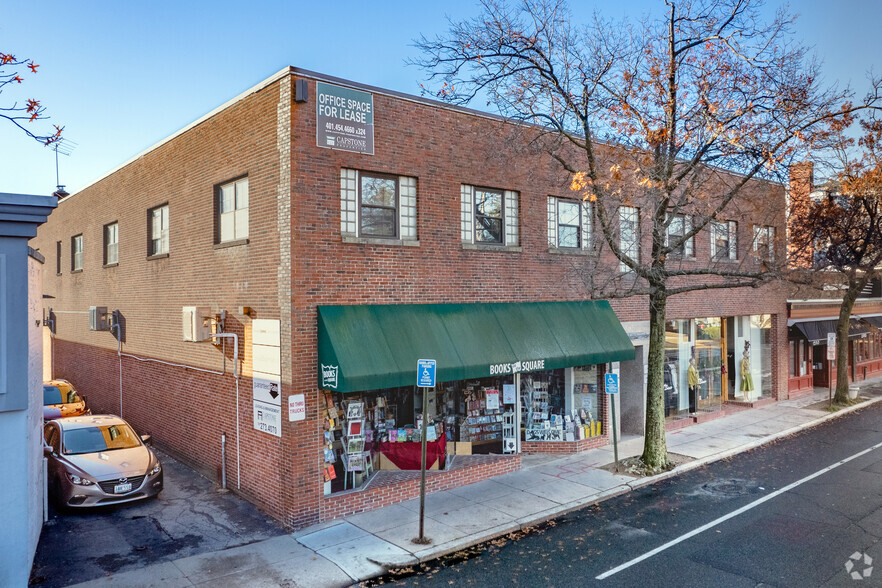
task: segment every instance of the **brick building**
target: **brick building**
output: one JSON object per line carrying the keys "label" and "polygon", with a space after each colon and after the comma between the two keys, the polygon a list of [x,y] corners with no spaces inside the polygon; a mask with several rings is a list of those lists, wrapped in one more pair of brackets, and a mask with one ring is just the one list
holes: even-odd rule
{"label": "brick building", "polygon": [[[790,397],[809,393],[816,387],[825,388],[835,386],[837,377],[835,360],[828,358],[828,334],[835,333],[842,302],[842,276],[836,272],[822,272],[814,275],[827,283],[823,287],[792,295],[788,303],[789,349],[788,385]],[[877,276],[872,278],[856,300],[852,311],[849,329],[847,376],[850,383],[882,375],[882,291],[882,280]],[[789,186],[790,223],[796,223],[810,213],[811,203],[839,193],[835,182],[815,183],[813,162],[805,161],[791,167]],[[810,243],[789,243],[791,263],[798,267],[817,268],[816,252]]]}
{"label": "brick building", "polygon": [[[96,411],[119,413],[163,446],[220,480],[224,450],[227,485],[293,528],[414,497],[419,477],[406,470],[421,415],[434,422],[426,433],[441,456],[428,479],[430,492],[520,468],[520,454],[574,452],[609,443],[609,399],[602,391],[605,372],[620,374],[621,431],[641,434],[645,409],[644,367],[649,328],[645,298],[589,302],[574,265],[592,254],[591,206],[568,198],[569,179],[552,159],[509,147],[514,126],[499,117],[288,67],[65,199],[31,244],[46,255],[45,310],[53,319],[52,375],[72,380]],[[754,404],[788,397],[787,310],[784,293],[771,284],[759,289],[724,289],[680,295],[669,300],[666,360],[666,408],[672,428],[721,414],[728,403]],[[745,213],[697,234],[687,255],[699,262],[712,256],[741,262],[760,248],[784,254],[776,239],[784,235],[784,189],[780,185],[755,182],[757,197],[777,212]],[[427,349],[438,356],[438,385],[424,403],[414,387],[416,360]],[[620,212],[643,247],[648,242],[635,207]],[[689,391],[689,359],[694,358],[697,384]]]}

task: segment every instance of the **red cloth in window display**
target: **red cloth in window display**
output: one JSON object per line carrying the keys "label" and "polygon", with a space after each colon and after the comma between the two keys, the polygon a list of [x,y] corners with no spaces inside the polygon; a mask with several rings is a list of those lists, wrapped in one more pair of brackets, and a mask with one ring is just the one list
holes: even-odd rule
{"label": "red cloth in window display", "polygon": [[[402,470],[419,470],[421,466],[421,442],[385,442],[377,445],[377,449],[397,467]],[[446,458],[446,434],[442,434],[436,441],[427,441],[426,462],[426,469],[431,468],[438,460]]]}

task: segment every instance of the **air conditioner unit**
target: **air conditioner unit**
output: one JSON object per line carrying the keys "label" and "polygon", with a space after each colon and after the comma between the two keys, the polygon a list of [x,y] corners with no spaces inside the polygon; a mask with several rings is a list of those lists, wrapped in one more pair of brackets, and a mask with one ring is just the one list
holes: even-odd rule
{"label": "air conditioner unit", "polygon": [[90,330],[95,331],[105,331],[110,329],[110,323],[108,319],[107,307],[99,306],[90,306],[89,313],[89,320]]}
{"label": "air conditioner unit", "polygon": [[196,342],[206,340],[212,332],[212,325],[214,318],[208,307],[182,307],[182,318],[183,340]]}

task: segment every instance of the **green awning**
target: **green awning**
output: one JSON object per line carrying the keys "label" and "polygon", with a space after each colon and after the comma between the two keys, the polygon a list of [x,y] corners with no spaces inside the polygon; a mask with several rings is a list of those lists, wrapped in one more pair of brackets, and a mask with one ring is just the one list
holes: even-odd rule
{"label": "green awning", "polygon": [[437,360],[437,383],[498,375],[596,364],[634,359],[634,347],[607,301],[562,302],[318,306],[318,387],[345,392],[352,392],[415,385],[418,358]]}

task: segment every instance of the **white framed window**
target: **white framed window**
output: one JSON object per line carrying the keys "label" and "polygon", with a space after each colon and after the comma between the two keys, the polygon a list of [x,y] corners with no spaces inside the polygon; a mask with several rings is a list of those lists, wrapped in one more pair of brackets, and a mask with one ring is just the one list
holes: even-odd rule
{"label": "white framed window", "polygon": [[514,191],[472,186],[463,184],[461,188],[461,236],[463,243],[487,245],[517,246],[519,241],[518,218],[518,193]]}
{"label": "white framed window", "polygon": [[[669,247],[669,243],[681,237],[692,230],[692,217],[684,215],[676,215],[672,218],[670,218],[667,230],[665,245]],[[694,237],[691,237],[671,251],[672,255],[678,257],[694,257]]]}
{"label": "white framed window", "polygon": [[71,237],[71,271],[81,271],[83,267],[84,243],[84,239],[82,234]]}
{"label": "white framed window", "polygon": [[387,239],[391,240],[416,241],[416,178],[342,168],[341,173],[341,232],[344,237]]}
{"label": "white framed window", "polygon": [[774,250],[775,228],[771,226],[760,226],[754,225],[753,230],[754,235],[753,242],[753,250],[759,260],[768,261],[775,261]]}
{"label": "white framed window", "polygon": [[118,222],[113,222],[104,226],[104,265],[113,265],[118,263],[118,244],[119,240],[118,231]]}
{"label": "white framed window", "polygon": [[[636,262],[639,262],[639,240],[640,236],[639,215],[639,209],[634,207],[624,206],[619,208],[619,219],[620,241],[619,246],[622,253]],[[634,271],[623,262],[620,262],[620,272],[628,272]]]}
{"label": "white framed window", "polygon": [[737,260],[737,223],[734,221],[713,221],[710,223],[711,235],[711,258],[714,260]]}
{"label": "white framed window", "polygon": [[217,190],[218,232],[218,243],[225,243],[247,239],[249,235],[249,182],[247,177],[220,185]]}
{"label": "white framed window", "polygon": [[148,210],[149,236],[148,256],[160,255],[169,253],[169,228],[170,224],[169,213],[169,205],[165,204]]}
{"label": "white framed window", "polygon": [[590,202],[577,200],[565,199],[548,196],[548,238],[549,246],[553,248],[570,249],[587,249],[591,247],[592,241],[592,211]]}

